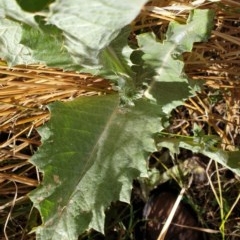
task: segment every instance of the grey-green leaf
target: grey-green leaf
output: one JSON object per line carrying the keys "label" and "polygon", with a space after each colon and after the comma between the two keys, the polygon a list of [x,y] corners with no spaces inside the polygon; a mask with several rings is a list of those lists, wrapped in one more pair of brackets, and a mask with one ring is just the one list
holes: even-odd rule
{"label": "grey-green leaf", "polygon": [[20,64],[28,64],[33,63],[32,58],[32,53],[31,49],[27,47],[20,43],[22,35],[22,27],[20,23],[10,20],[6,18],[1,18],[0,16],[0,57],[5,60],[7,61],[10,66]]}
{"label": "grey-green leaf", "polygon": [[37,25],[34,18],[34,14],[28,13],[23,11],[18,5],[15,0],[0,0],[0,58],[6,60],[10,66],[19,64],[23,64],[25,65],[33,63],[37,63],[37,61],[33,61],[32,56],[32,52],[30,48],[20,43],[22,35],[23,30],[22,29],[23,24],[27,24],[33,26],[31,27],[36,27]]}
{"label": "grey-green leaf", "polygon": [[89,1],[81,0],[58,0],[50,6],[50,13],[48,19],[49,22],[54,25],[63,30],[68,50],[75,59],[80,65],[86,65],[89,67],[95,67],[99,64],[98,57],[101,50],[108,46],[111,41],[120,33],[121,29],[130,23],[139,13],[142,7],[148,0],[134,0],[130,1],[126,0],[117,1],[113,0],[93,0]]}
{"label": "grey-green leaf", "polygon": [[64,45],[64,41],[63,36],[61,30],[54,26],[46,23],[42,17],[36,16],[36,20],[39,24],[37,28],[27,25],[22,25],[22,37],[20,43],[27,47],[31,48],[32,58],[32,63],[36,62],[40,62],[45,64],[51,67],[57,67],[66,70],[70,70],[81,71],[82,69],[80,65],[75,64],[71,56],[68,52]]}
{"label": "grey-green leaf", "polygon": [[[143,54],[142,58],[144,62],[146,72],[150,71],[150,72],[153,77],[145,80],[145,84],[147,85],[147,89],[144,94],[144,96],[156,102],[163,107],[164,112],[169,113],[174,108],[182,103],[182,100],[192,95],[188,80],[183,71],[184,63],[182,59],[182,52],[191,51],[194,42],[205,41],[209,36],[210,30],[211,32],[214,13],[210,10],[193,10],[191,13],[186,24],[180,24],[175,22],[171,22],[166,35],[166,39],[162,43],[157,41],[155,36],[151,33],[146,33],[138,36],[138,43]],[[166,102],[165,99],[170,98],[169,95],[173,96],[171,102]],[[155,72],[153,75],[153,68]]]}
{"label": "grey-green leaf", "polygon": [[[178,136],[180,137],[173,138],[163,137],[158,139],[158,146],[160,147],[164,147],[169,148],[172,153],[179,153],[179,148],[182,148],[187,149],[193,152],[194,153],[201,153],[206,156],[212,159],[221,164],[235,173],[239,176],[240,176],[240,167],[239,169],[240,163],[239,157],[240,155],[240,151],[229,152],[223,150],[218,147],[214,147],[211,142],[211,136],[206,136],[201,139],[200,138],[198,142],[192,137],[184,137]],[[210,140],[206,141],[206,138]]]}
{"label": "grey-green leaf", "polygon": [[153,133],[161,131],[159,107],[144,100],[136,101],[135,107],[119,107],[119,98],[115,95],[107,95],[105,96],[83,97],[67,103],[55,103],[50,106],[51,114],[51,119],[40,131],[42,138],[43,144],[31,160],[44,174],[44,179],[40,186],[29,195],[41,214],[43,223],[37,230],[37,236],[41,239],[63,240],[67,239],[72,240],[77,239],[78,235],[88,229],[93,228],[100,232],[104,232],[104,211],[112,201],[119,200],[129,202],[133,179],[141,175],[146,177],[146,158],[155,148]]}
{"label": "grey-green leaf", "polygon": [[0,0],[0,18],[7,18],[14,19],[22,23],[24,23],[33,26],[37,26],[37,25],[34,18],[34,14],[23,11],[20,6],[19,6],[15,0]]}

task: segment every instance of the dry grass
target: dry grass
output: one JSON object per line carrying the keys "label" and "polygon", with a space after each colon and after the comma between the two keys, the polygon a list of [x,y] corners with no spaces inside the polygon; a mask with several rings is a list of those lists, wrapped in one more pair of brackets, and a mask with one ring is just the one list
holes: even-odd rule
{"label": "dry grass", "polygon": [[[64,72],[58,69],[52,69],[38,65],[25,67],[20,66],[10,69],[1,61],[0,66],[0,191],[0,224],[3,234],[2,239],[30,239],[35,237],[26,235],[30,228],[35,227],[31,223],[32,218],[38,218],[37,213],[32,214],[30,219],[31,204],[27,197],[28,193],[37,186],[41,179],[36,168],[27,161],[41,144],[36,128],[44,124],[50,118],[46,105],[57,100],[68,101],[80,96],[106,93],[112,90],[107,81],[84,74],[69,72]],[[199,124],[209,134],[214,134],[220,136],[222,140],[222,149],[233,150],[240,147],[240,65],[240,42],[239,38],[240,16],[240,2],[231,0],[224,0],[215,3],[204,1],[198,6],[195,0],[195,5],[183,0],[177,2],[171,1],[155,0],[148,3],[139,16],[132,24],[134,33],[153,30],[160,39],[162,39],[170,21],[175,20],[184,23],[191,8],[211,8],[216,11],[215,24],[211,37],[208,42],[195,44],[193,52],[184,54],[185,64],[185,71],[189,77],[204,84],[206,88],[195,97],[188,100],[185,105],[177,109],[174,114],[174,120],[172,127],[175,133],[183,135],[189,135],[194,123]],[[239,188],[239,180],[234,176],[230,179],[225,180],[225,188],[231,194],[230,180]],[[216,222],[216,230],[219,222],[217,213],[209,212],[207,216]],[[231,195],[231,205],[237,200],[236,190]],[[210,201],[212,197],[206,192],[203,198]],[[214,189],[219,189],[218,182],[215,177]],[[234,209],[239,210],[240,206],[236,203]],[[231,231],[231,223],[228,227]]]}

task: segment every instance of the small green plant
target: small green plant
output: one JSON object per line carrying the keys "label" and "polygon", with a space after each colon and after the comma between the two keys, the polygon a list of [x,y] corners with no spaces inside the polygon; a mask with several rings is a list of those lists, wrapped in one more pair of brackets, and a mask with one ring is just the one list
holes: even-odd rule
{"label": "small green plant", "polygon": [[[27,8],[27,1],[18,1],[24,9],[32,12],[24,12],[14,0],[0,0],[1,13],[0,18],[0,40],[2,45],[0,49],[1,58],[7,61],[9,65],[41,63],[66,70],[73,70],[102,76],[115,84],[118,91],[113,94],[90,97],[83,97],[67,103],[57,102],[48,106],[51,113],[51,120],[39,130],[43,144],[31,160],[43,173],[43,180],[40,186],[29,195],[42,217],[42,225],[36,229],[38,239],[75,239],[89,228],[104,233],[105,209],[113,202],[118,200],[129,203],[133,179],[147,177],[146,158],[150,153],[156,150],[155,137],[163,128],[160,120],[168,116],[171,110],[182,103],[184,99],[195,94],[195,89],[191,81],[184,75],[183,68],[182,53],[191,51],[194,42],[206,41],[211,30],[214,13],[210,10],[192,10],[186,23],[170,22],[164,41],[160,42],[152,32],[138,35],[136,44],[133,48],[129,46],[128,39],[131,30],[128,26],[139,13],[146,0],[126,1],[114,1],[94,0],[90,1],[74,0],[46,1],[36,9]],[[206,155],[232,169],[239,174],[239,160],[234,159],[234,152],[231,156],[224,152],[207,147],[201,143],[202,137],[198,141],[177,139],[177,145]],[[162,142],[169,144],[172,140],[163,138]]]}

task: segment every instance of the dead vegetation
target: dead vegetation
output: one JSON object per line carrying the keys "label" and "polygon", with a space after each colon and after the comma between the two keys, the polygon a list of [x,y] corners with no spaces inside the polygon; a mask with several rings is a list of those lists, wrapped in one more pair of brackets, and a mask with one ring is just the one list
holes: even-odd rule
{"label": "dead vegetation", "polygon": [[[112,90],[106,80],[88,75],[62,71],[58,69],[53,69],[38,65],[32,66],[18,66],[10,69],[1,61],[0,66],[0,193],[0,225],[3,234],[0,239],[34,239],[34,235],[28,234],[38,221],[39,216],[32,207],[27,195],[32,190],[40,183],[41,177],[37,169],[28,161],[41,144],[41,140],[36,129],[49,120],[49,112],[46,105],[54,101],[69,101],[77,97],[85,95],[104,94]],[[240,148],[240,28],[240,4],[237,0],[205,1],[165,1],[155,0],[149,2],[142,11],[138,18],[132,24],[134,33],[153,30],[159,38],[163,40],[169,22],[175,20],[182,23],[186,22],[189,11],[195,8],[212,8],[216,13],[214,29],[210,39],[204,43],[195,44],[193,52],[184,54],[185,72],[192,80],[201,82],[204,86],[202,91],[195,97],[187,100],[184,106],[177,108],[172,115],[172,123],[168,131],[179,135],[191,135],[193,124],[198,124],[208,134],[219,136],[221,140],[221,148],[231,151]],[[225,202],[221,207],[227,207],[230,215],[225,224],[226,239],[240,239],[239,215],[240,211],[239,192],[240,188],[239,177],[209,160],[206,164],[206,169],[211,169],[208,190],[204,192],[205,186],[200,186],[198,191],[193,189],[190,195],[197,209],[200,205],[208,210],[202,214],[199,209],[199,215],[212,224],[206,226],[214,233],[219,233],[219,225],[222,221],[217,199]],[[213,234],[212,239],[219,239]],[[221,191],[222,195],[217,195]]]}

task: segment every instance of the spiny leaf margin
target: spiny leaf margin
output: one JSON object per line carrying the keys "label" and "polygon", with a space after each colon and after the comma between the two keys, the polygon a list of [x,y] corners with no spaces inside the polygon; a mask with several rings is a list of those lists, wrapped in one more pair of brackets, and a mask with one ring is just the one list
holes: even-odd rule
{"label": "spiny leaf margin", "polygon": [[[213,25],[214,11],[208,9],[206,10],[200,10],[199,9],[191,11],[186,24],[182,24],[175,22],[170,23],[166,34],[166,38],[163,42],[159,42],[153,33],[149,33],[141,34],[137,36],[139,47],[139,51],[142,52],[142,57],[143,67],[142,72],[144,72],[147,77],[143,80],[145,85],[147,88],[144,94],[144,96],[162,106],[164,112],[167,114],[174,108],[183,103],[183,100],[194,94],[195,94],[191,86],[190,81],[183,71],[184,63],[182,57],[182,53],[191,51],[194,43],[197,42],[206,41],[210,35]],[[169,99],[169,95],[171,95],[172,101],[170,102],[166,102],[165,98]]]}

